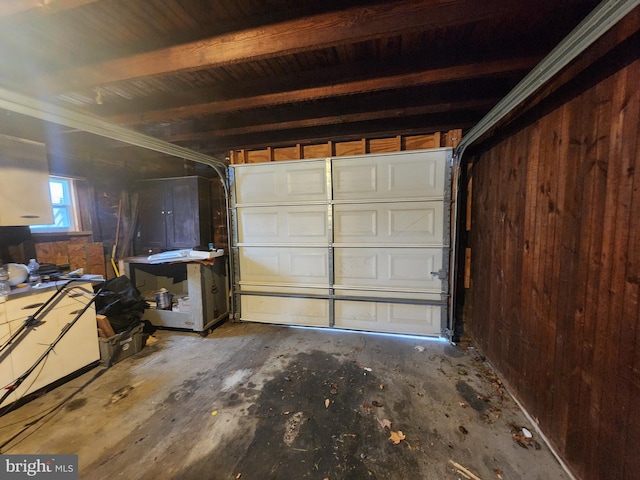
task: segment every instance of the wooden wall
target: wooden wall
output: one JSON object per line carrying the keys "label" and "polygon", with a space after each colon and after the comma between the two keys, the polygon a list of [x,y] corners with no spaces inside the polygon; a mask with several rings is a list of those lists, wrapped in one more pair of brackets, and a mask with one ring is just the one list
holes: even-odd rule
{"label": "wooden wall", "polygon": [[70,271],[81,269],[87,274],[99,274],[105,276],[107,275],[106,268],[104,247],[102,242],[89,242],[88,236],[71,236],[60,241],[39,241],[35,242],[35,251],[38,262],[51,264],[61,266],[67,265]]}
{"label": "wooden wall", "polygon": [[640,277],[640,43],[636,22],[636,33],[620,43],[620,30],[612,32],[618,46],[560,87],[527,114],[516,127],[506,128],[476,153],[473,169],[472,218],[470,238],[472,274],[472,315],[466,326],[480,347],[579,478],[608,480],[640,478],[638,443],[640,434],[640,311],[638,304]]}

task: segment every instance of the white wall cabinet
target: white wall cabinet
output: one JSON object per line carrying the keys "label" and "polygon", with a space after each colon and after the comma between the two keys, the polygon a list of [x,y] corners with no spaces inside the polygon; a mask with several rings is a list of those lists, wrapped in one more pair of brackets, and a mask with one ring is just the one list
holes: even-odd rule
{"label": "white wall cabinet", "polygon": [[53,214],[49,186],[49,180],[48,161],[44,144],[8,136],[0,135],[0,206],[0,226],[20,226],[53,223]]}

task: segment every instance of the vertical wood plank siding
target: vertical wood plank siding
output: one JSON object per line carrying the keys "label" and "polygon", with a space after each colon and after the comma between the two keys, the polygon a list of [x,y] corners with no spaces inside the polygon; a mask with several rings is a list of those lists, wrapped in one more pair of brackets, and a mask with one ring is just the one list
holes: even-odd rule
{"label": "vertical wood plank siding", "polygon": [[640,64],[637,51],[614,69],[545,108],[477,154],[473,170],[472,228],[469,245],[473,251],[472,274],[473,315],[466,326],[479,346],[498,369],[579,478],[587,480],[640,479],[640,456],[637,452],[640,435],[640,318],[638,303],[640,275]]}

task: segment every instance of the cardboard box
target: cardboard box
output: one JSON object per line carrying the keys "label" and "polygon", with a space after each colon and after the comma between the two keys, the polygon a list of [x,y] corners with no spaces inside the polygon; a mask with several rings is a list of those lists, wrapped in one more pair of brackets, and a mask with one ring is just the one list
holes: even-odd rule
{"label": "cardboard box", "polygon": [[178,311],[182,313],[186,313],[189,312],[189,298],[190,297],[186,296],[178,299],[177,310]]}

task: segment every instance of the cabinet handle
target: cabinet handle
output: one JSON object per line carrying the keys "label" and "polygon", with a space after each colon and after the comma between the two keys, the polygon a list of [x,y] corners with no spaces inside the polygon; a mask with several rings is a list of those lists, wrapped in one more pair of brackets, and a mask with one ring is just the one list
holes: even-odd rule
{"label": "cabinet handle", "polygon": [[163,211],[162,209],[161,214],[164,215],[165,213],[164,209]]}
{"label": "cabinet handle", "polygon": [[45,304],[42,301],[41,303],[37,303],[29,305],[22,307],[22,310],[28,310],[38,308]]}
{"label": "cabinet handle", "polygon": [[167,214],[170,215],[174,212],[171,211],[167,211]]}

